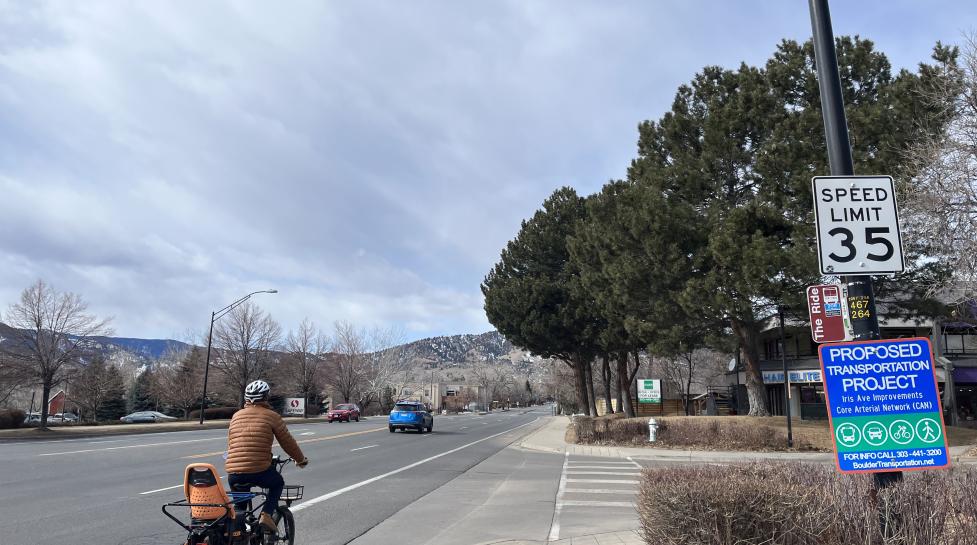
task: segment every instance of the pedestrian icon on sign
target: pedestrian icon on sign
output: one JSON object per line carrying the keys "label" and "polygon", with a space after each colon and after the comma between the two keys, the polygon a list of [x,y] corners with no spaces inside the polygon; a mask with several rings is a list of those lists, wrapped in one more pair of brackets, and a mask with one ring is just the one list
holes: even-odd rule
{"label": "pedestrian icon on sign", "polygon": [[926,418],[919,421],[916,426],[917,436],[921,438],[924,442],[931,443],[935,442],[940,439],[940,429],[936,422],[928,418]]}

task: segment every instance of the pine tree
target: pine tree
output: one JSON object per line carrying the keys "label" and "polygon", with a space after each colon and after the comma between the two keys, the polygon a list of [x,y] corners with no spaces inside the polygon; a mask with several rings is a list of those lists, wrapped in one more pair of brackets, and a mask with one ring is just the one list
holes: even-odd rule
{"label": "pine tree", "polygon": [[564,187],[554,192],[530,220],[524,221],[518,234],[503,250],[500,260],[489,273],[482,284],[486,314],[489,320],[508,340],[539,355],[563,359],[574,369],[578,402],[590,412],[592,403],[587,391],[586,369],[596,351],[591,327],[595,320],[592,307],[578,297],[579,291],[574,287],[580,277],[569,257],[568,238],[574,231],[578,222],[587,217],[584,201],[573,189]]}
{"label": "pine tree", "polygon": [[[629,180],[648,184],[667,200],[666,210],[695,210],[694,225],[705,236],[693,253],[692,273],[677,299],[687,312],[712,322],[725,322],[743,347],[751,415],[767,415],[766,398],[759,369],[758,333],[779,304],[803,310],[802,296],[807,285],[820,281],[815,251],[810,177],[828,173],[818,87],[811,45],[784,40],[763,69],[742,65],[736,71],[708,66],[687,85],[680,86],[670,111],[657,121],[643,122],[639,129],[639,155],[629,171]],[[900,159],[916,134],[915,123],[925,128],[940,124],[937,109],[926,107],[919,91],[932,83],[940,71],[923,65],[917,75],[904,70],[894,77],[887,59],[866,40],[839,37],[837,45],[856,172],[908,175]],[[946,51],[938,49],[936,55],[946,60]],[[906,274],[901,283],[912,279]]]}
{"label": "pine tree", "polygon": [[106,392],[105,397],[96,414],[98,420],[103,421],[115,421],[126,414],[126,402],[124,378],[120,369],[114,365],[110,365],[106,367],[105,378]]}
{"label": "pine tree", "polygon": [[154,373],[151,369],[147,368],[138,376],[133,386],[131,394],[131,412],[142,411],[155,410],[156,406],[156,400],[154,394],[153,382],[155,377]]}

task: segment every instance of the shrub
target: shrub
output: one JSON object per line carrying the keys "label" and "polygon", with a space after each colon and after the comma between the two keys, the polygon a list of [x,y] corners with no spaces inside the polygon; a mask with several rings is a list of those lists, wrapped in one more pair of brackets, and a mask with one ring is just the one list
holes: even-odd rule
{"label": "shrub", "polygon": [[957,545],[972,544],[977,533],[977,505],[972,492],[977,484],[977,471],[971,469],[947,471],[908,472],[903,482],[878,493],[877,502],[873,502],[872,478],[868,475],[842,475],[829,466],[797,463],[767,464],[650,469],[644,472],[638,502],[641,530],[646,543],[668,545],[854,545]]}
{"label": "shrub", "polygon": [[[786,434],[783,430],[769,426],[757,420],[728,417],[711,418],[703,417],[667,417],[657,418],[658,428],[655,446],[670,448],[691,448],[721,450],[784,450],[787,442]],[[607,444],[623,446],[634,445],[648,446],[648,418],[575,417],[573,422],[577,444]],[[794,434],[794,450],[818,450],[814,445],[801,436]]]}
{"label": "shrub", "polygon": [[25,411],[18,409],[7,409],[5,410],[0,410],[0,429],[10,429],[19,428],[23,425],[26,415]]}
{"label": "shrub", "polygon": [[[204,416],[204,420],[212,420],[229,419],[240,409],[237,407],[211,407],[205,409]],[[190,412],[189,416],[190,420],[199,419],[201,410],[197,409]]]}

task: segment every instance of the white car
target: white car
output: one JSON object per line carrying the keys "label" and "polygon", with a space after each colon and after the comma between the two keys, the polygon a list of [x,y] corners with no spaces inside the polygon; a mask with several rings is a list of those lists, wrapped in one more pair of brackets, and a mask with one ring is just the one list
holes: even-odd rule
{"label": "white car", "polygon": [[127,423],[150,423],[174,421],[178,419],[155,411],[138,411],[122,417],[121,416],[120,420]]}

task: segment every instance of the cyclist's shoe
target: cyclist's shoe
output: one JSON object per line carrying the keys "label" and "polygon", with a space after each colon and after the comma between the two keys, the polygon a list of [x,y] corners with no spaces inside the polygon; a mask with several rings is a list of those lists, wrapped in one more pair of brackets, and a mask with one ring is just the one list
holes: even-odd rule
{"label": "cyclist's shoe", "polygon": [[270,515],[264,512],[262,512],[259,519],[259,524],[268,532],[277,535],[277,525]]}

